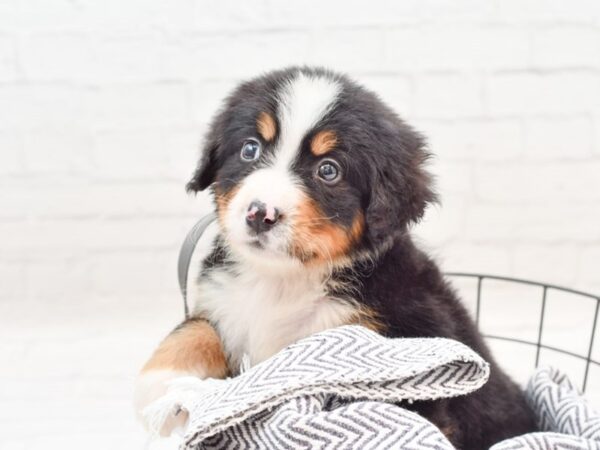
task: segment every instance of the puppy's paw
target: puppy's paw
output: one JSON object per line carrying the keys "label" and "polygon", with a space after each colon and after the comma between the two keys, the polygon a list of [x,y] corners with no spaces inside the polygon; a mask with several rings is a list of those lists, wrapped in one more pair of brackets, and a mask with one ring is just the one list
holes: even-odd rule
{"label": "puppy's paw", "polygon": [[[182,372],[169,370],[149,370],[141,373],[136,380],[134,396],[134,405],[137,416],[146,428],[150,430],[150,425],[146,419],[143,412],[150,404],[166,394],[168,387],[168,382],[184,375]],[[165,428],[164,433],[156,433],[166,437],[179,424],[184,417],[180,417],[178,421],[170,426]]]}
{"label": "puppy's paw", "polygon": [[141,413],[142,420],[151,435],[165,437],[172,435],[173,433],[182,434],[189,418],[188,412],[184,405],[186,401],[186,391],[179,390],[179,391],[169,391],[165,394],[144,408]]}
{"label": "puppy's paw", "polygon": [[189,407],[194,404],[197,397],[220,386],[225,380],[209,379],[201,379],[195,376],[184,376],[177,372],[156,371],[142,374],[138,380],[136,391],[136,409],[141,420],[153,436],[169,436],[175,432],[183,434],[189,418]]}

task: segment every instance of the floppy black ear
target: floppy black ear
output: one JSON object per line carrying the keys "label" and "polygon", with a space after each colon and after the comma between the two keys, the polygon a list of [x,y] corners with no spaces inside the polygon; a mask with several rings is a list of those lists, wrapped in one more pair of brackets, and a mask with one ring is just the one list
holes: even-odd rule
{"label": "floppy black ear", "polygon": [[217,154],[219,146],[218,142],[214,139],[209,137],[208,141],[203,148],[200,160],[191,180],[187,184],[185,189],[189,192],[198,192],[207,188],[215,181],[216,173],[218,167],[217,158]]}
{"label": "floppy black ear", "polygon": [[432,186],[432,178],[424,167],[429,155],[425,149],[424,140],[416,133],[407,127],[402,126],[398,140],[394,140],[395,148],[387,148],[380,153],[387,155],[383,158],[374,158],[379,161],[372,175],[372,188],[371,197],[366,212],[366,219],[369,239],[374,246],[387,242],[405,231],[410,224],[418,222],[422,218],[429,203],[438,201]]}

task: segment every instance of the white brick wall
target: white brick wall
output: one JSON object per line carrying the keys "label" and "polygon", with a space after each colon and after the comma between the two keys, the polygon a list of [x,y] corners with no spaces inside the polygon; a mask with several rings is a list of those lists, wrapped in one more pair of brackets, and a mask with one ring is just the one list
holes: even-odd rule
{"label": "white brick wall", "polygon": [[[202,132],[220,100],[239,79],[289,64],[321,64],[347,72],[376,91],[429,138],[443,206],[432,209],[418,231],[422,241],[438,256],[444,268],[530,277],[600,292],[600,3],[596,0],[485,0],[321,1],[79,0],[3,0],[0,9],[0,360],[0,449],[17,449],[44,445],[48,448],[134,447],[141,442],[129,413],[129,379],[154,344],[177,320],[181,314],[175,274],[175,256],[185,231],[207,208],[206,197],[188,198],[182,188],[191,172]],[[40,421],[28,431],[28,422]]]}

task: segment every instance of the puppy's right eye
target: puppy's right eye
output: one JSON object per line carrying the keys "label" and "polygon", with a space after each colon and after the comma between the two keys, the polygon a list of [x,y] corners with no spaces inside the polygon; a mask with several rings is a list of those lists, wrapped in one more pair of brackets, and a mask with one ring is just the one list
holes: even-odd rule
{"label": "puppy's right eye", "polygon": [[244,142],[241,151],[240,156],[243,161],[249,162],[254,161],[258,159],[260,155],[261,147],[260,143],[254,139],[249,139]]}

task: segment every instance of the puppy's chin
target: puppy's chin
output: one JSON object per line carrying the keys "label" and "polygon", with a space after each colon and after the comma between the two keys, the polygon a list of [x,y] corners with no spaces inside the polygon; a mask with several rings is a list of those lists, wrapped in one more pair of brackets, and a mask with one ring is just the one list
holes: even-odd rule
{"label": "puppy's chin", "polygon": [[342,268],[351,265],[354,257],[350,254],[338,254],[335,260],[323,259],[317,254],[310,254],[305,251],[294,251],[293,246],[279,248],[275,245],[269,244],[268,239],[247,238],[238,240],[227,237],[226,240],[232,254],[238,261],[265,275],[284,276],[294,277],[299,276],[319,276],[328,274],[334,268]]}
{"label": "puppy's chin", "polygon": [[242,262],[245,262],[258,270],[270,273],[291,272],[301,271],[304,267],[303,263],[289,252],[287,245],[275,236],[267,235],[251,236],[250,234],[240,230],[236,232],[232,230],[225,230],[226,241],[233,255]]}

